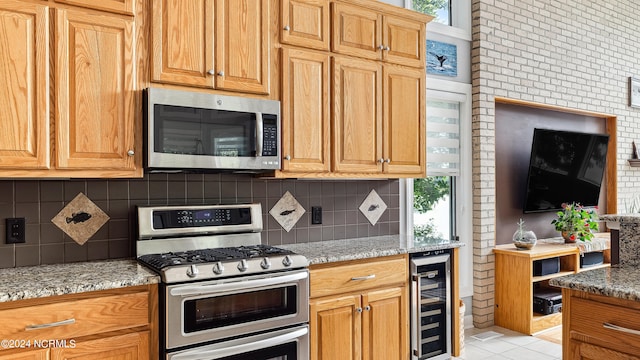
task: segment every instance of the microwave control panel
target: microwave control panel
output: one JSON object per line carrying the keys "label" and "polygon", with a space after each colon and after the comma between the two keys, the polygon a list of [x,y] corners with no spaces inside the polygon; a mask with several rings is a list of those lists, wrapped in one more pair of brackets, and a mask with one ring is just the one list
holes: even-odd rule
{"label": "microwave control panel", "polygon": [[262,156],[278,156],[278,138],[277,119],[277,115],[267,114],[263,114],[263,145]]}

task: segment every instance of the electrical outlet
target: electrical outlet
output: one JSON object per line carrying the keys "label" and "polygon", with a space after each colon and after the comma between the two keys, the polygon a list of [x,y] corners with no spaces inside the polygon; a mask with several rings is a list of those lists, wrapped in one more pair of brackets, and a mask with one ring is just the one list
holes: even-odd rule
{"label": "electrical outlet", "polygon": [[6,244],[25,243],[25,218],[23,217],[21,218],[6,218]]}
{"label": "electrical outlet", "polygon": [[311,223],[314,224],[322,224],[322,207],[312,207],[311,210],[312,210]]}

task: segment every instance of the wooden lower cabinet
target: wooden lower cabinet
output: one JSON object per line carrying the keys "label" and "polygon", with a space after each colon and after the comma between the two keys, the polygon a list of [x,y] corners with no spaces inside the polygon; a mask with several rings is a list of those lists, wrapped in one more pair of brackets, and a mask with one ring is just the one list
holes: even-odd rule
{"label": "wooden lower cabinet", "polygon": [[617,360],[640,360],[640,302],[592,294],[572,289],[562,289],[563,301],[562,318],[563,328],[563,359],[577,360],[581,359],[598,360],[602,359]]}
{"label": "wooden lower cabinet", "polygon": [[15,342],[4,344],[0,350],[0,360],[30,360],[43,359],[52,360],[83,359],[138,360],[157,359],[159,348],[158,341],[157,284],[90,292],[0,303],[0,338]]}
{"label": "wooden lower cabinet", "polygon": [[408,267],[406,257],[399,256],[377,259],[340,263],[331,267],[325,264],[318,269],[310,268],[311,283],[310,318],[311,360],[405,360],[409,358],[409,318],[407,276]]}

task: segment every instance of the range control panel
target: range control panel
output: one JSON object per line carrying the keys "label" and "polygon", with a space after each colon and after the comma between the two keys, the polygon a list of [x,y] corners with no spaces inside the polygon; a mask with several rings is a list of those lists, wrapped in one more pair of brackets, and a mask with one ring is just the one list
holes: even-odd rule
{"label": "range control panel", "polygon": [[153,228],[156,230],[163,229],[182,228],[215,226],[240,225],[251,224],[251,210],[248,206],[238,208],[221,208],[173,209],[153,210]]}

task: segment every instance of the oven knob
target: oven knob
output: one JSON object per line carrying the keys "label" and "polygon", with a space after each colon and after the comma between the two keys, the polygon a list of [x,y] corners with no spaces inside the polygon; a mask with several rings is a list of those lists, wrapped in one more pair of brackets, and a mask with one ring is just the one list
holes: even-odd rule
{"label": "oven knob", "polygon": [[260,264],[263,269],[269,269],[271,267],[271,263],[269,259],[270,258],[265,257],[261,262]]}
{"label": "oven knob", "polygon": [[243,272],[247,270],[248,269],[247,262],[245,259],[242,259],[238,265],[237,267],[239,271]]}
{"label": "oven knob", "polygon": [[286,267],[287,267],[291,266],[292,262],[292,261],[289,255],[285,255],[284,259],[282,260],[282,264]]}
{"label": "oven knob", "polygon": [[190,265],[186,272],[187,275],[192,278],[197,276],[198,272],[199,272],[197,266],[195,265]]}
{"label": "oven knob", "polygon": [[216,262],[213,267],[213,271],[214,273],[219,275],[220,274],[224,271],[224,265],[220,262]]}

